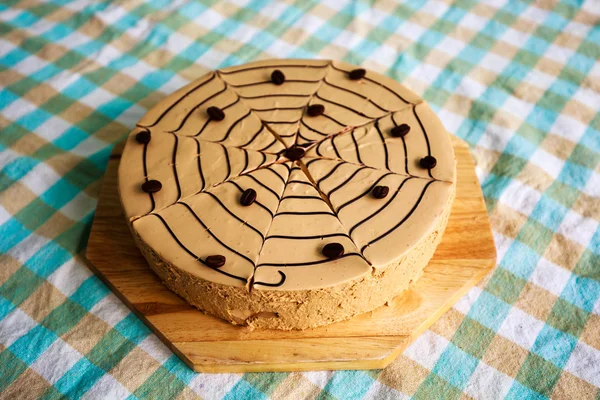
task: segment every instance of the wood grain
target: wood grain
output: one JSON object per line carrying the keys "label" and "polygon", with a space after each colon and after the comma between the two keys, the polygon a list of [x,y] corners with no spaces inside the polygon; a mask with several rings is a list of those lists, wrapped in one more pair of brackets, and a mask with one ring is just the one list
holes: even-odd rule
{"label": "wood grain", "polygon": [[424,274],[410,290],[394,299],[386,306],[344,322],[304,331],[251,330],[245,327],[239,327],[199,312],[165,287],[150,269],[134,243],[121,210],[117,192],[117,169],[122,147],[116,146],[109,162],[86,252],[91,267],[128,307],[134,311],[186,364],[197,371],[208,372],[245,372],[383,368],[388,364],[495,266],[496,252],[485,205],[468,146],[460,139],[452,137],[457,159],[457,195],[443,239]]}

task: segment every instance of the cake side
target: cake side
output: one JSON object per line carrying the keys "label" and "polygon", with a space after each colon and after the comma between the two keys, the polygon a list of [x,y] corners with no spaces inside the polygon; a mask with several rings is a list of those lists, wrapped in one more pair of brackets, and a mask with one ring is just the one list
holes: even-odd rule
{"label": "cake side", "polygon": [[247,286],[234,286],[212,282],[180,269],[166,261],[150,247],[134,232],[134,240],[151,267],[167,287],[199,310],[238,325],[247,325],[254,328],[287,330],[312,328],[346,320],[354,316],[371,311],[383,305],[406,290],[420,275],[429,262],[442,238],[451,210],[454,197],[453,190],[444,211],[426,237],[404,255],[386,266],[377,269],[361,278],[320,289],[283,291],[279,290],[254,290],[250,292]]}

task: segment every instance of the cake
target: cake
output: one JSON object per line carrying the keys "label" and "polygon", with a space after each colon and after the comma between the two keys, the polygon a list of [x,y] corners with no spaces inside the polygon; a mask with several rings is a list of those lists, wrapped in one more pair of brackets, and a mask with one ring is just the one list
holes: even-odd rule
{"label": "cake", "polygon": [[440,241],[452,206],[455,191],[456,165],[449,135],[427,103],[393,79],[337,60],[263,60],[209,73],[163,99],[144,116],[128,136],[119,167],[119,192],[123,209],[136,243],[151,267],[168,288],[204,312],[236,324],[273,329],[305,329],[333,323],[379,308],[401,293],[420,276]]}

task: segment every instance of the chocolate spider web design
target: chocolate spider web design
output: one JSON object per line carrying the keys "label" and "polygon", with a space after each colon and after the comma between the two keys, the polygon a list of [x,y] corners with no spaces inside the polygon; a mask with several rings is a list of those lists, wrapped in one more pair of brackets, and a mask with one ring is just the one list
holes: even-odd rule
{"label": "chocolate spider web design", "polygon": [[[251,150],[265,154],[273,154],[266,151],[269,148],[277,141],[281,142],[284,147],[288,147],[283,141],[280,136],[271,129],[267,124],[276,122],[263,120],[255,111],[269,111],[272,109],[255,109],[246,104],[244,105],[250,110],[231,125],[223,138],[219,141],[208,141],[214,143],[218,143],[226,149],[232,147],[246,151],[245,147],[252,143],[257,136],[265,130],[273,136],[274,140],[262,149],[258,150]],[[305,114],[297,121],[288,121],[291,123],[299,123],[304,124],[307,128],[319,133],[324,137],[320,140],[312,141],[312,145],[319,145],[326,140],[347,132],[352,131],[358,127],[363,126],[388,116],[399,110],[386,110],[370,99],[367,99],[372,105],[387,113],[378,118],[366,115],[361,112],[352,109],[340,103],[335,102],[318,94],[320,88],[325,84],[366,99],[365,97],[348,89],[331,83],[327,81],[328,74],[331,68],[344,72],[348,72],[334,66],[331,61],[323,67],[328,69],[315,91],[309,95],[305,106],[299,107],[295,107],[292,109],[301,109],[306,108],[313,98],[317,98],[327,103],[334,104],[357,114],[368,119],[364,124],[353,126],[347,126],[329,116],[325,115],[325,117],[339,124],[343,128],[339,131],[332,134],[328,134],[317,131],[307,125],[304,121]],[[210,82],[215,79],[220,79],[224,86],[222,89],[204,99],[189,111],[177,128],[166,132],[175,136],[177,144],[178,132],[185,123],[191,114],[212,99],[225,92],[229,89],[236,95],[236,100],[221,109],[225,110],[240,102],[245,103],[243,99],[235,89],[231,89],[229,84],[219,76],[223,71],[212,72],[208,79],[194,86],[181,97],[176,100],[165,110],[164,110],[154,122],[148,125],[136,125],[140,128],[149,131],[160,122],[161,119],[166,115],[184,99]],[[221,143],[227,139],[229,134],[236,124],[252,114],[255,115],[261,123],[261,127],[251,138],[249,142],[239,146],[233,146]],[[329,196],[325,194],[314,180],[306,168],[300,168],[305,175],[312,186],[319,194],[321,198],[330,209],[341,226],[345,229],[344,225],[337,215],[337,213],[330,201]],[[252,283],[251,288],[255,285],[272,286],[281,286],[285,281],[285,275],[281,270],[280,272],[282,279],[279,283],[275,284],[264,282],[254,282],[254,273],[250,279]],[[363,78],[381,86],[390,91],[400,98],[407,106],[413,105],[413,110],[415,105],[407,101],[396,92],[382,84],[376,81],[367,78]],[[277,214],[277,212],[272,216],[271,224],[267,230],[260,250],[256,265],[254,266],[255,270],[260,266],[260,255],[265,241],[268,236],[274,218]],[[208,119],[195,136],[198,146],[205,140],[199,137],[212,119]],[[261,162],[261,165],[255,169],[241,173],[235,177],[231,177],[232,180],[237,177],[246,176],[257,170],[264,168],[268,168],[271,164],[264,166]],[[185,204],[181,198],[181,192],[179,186],[178,179],[176,178],[179,194],[176,202],[160,210],[179,204]],[[148,180],[145,160],[148,143],[146,143],[144,149],[144,172],[146,181]],[[159,215],[160,211],[151,214],[158,216],[165,225],[168,230],[172,232],[165,220]],[[201,193],[211,193],[205,190],[203,183],[203,187],[198,193],[185,197],[188,199]],[[344,236],[348,237],[357,248],[361,247],[351,238],[351,232],[347,232]],[[299,124],[295,136],[294,143],[297,144],[300,134]],[[231,182],[229,175],[225,180],[212,187]],[[153,210],[155,205],[152,193],[150,194]],[[275,68],[276,64],[272,66],[263,66],[255,68]],[[289,182],[286,181],[283,188],[284,194]],[[175,164],[176,147],[175,147],[173,159],[173,163]],[[246,279],[231,275],[232,278],[244,280]],[[239,220],[241,219],[230,212],[233,217]],[[267,84],[272,82],[260,82],[257,84]],[[283,200],[279,199],[278,208]],[[201,223],[198,217],[194,214],[195,218]],[[175,239],[178,243],[183,246],[176,237]],[[176,168],[174,164],[173,167],[176,175]],[[193,254],[186,248],[187,253]],[[318,81],[304,81],[314,83]],[[291,170],[288,176],[288,181],[291,174]],[[254,229],[257,233],[261,233],[255,228]],[[419,120],[424,133],[424,128]],[[297,165],[303,165],[300,161]],[[187,206],[189,211],[194,212]],[[429,141],[427,143],[429,152]],[[277,109],[287,109],[284,107]],[[365,249],[361,249],[361,254],[364,250]],[[358,144],[356,146],[358,152]],[[315,263],[308,263],[311,265]]]}

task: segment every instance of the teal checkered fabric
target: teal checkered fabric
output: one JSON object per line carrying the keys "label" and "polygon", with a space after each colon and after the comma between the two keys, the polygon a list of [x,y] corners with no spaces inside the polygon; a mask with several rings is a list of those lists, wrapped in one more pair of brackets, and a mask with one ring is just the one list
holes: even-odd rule
{"label": "teal checkered fabric", "polygon": [[[49,398],[207,398],[254,399],[471,398],[581,398],[600,399],[600,36],[600,4],[598,0],[530,1],[496,0],[322,1],[304,0],[269,2],[264,0],[192,1],[3,0],[0,11],[0,399]],[[101,182],[113,145],[122,140],[140,117],[162,97],[211,69],[272,57],[329,58],[360,64],[399,80],[429,102],[451,132],[466,140],[473,149],[498,251],[498,267],[384,370],[253,374],[197,374],[186,368],[87,268],[83,257]]]}

